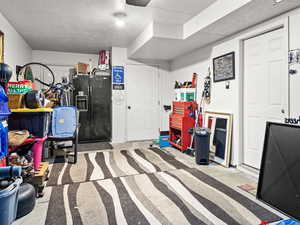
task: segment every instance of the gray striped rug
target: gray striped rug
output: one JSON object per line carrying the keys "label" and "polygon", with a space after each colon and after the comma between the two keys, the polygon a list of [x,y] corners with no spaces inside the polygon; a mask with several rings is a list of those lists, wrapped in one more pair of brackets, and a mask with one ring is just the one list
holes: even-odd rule
{"label": "gray striped rug", "polygon": [[[237,224],[248,225],[259,224],[261,220],[272,222],[280,220],[281,218],[223,183],[195,168],[189,168],[171,156],[155,148],[154,150],[142,150],[114,152],[103,152],[83,155],[77,165],[70,166],[62,162],[60,166],[61,170],[55,173],[59,178],[51,177],[50,184],[51,194],[45,225],[52,225],[128,225],[148,225],[152,224],[171,225],[227,224],[233,225]],[[90,169],[88,164],[92,165]]]}
{"label": "gray striped rug", "polygon": [[[154,148],[153,149],[143,150],[136,149],[128,151],[129,150],[99,152],[87,153],[78,155],[78,164],[69,164],[62,158],[57,158],[51,170],[50,176],[47,185],[50,186],[69,184],[77,182],[82,182],[105,179],[109,178],[120,177],[145,173],[153,173],[161,171],[168,171],[181,168],[186,168],[188,167],[178,161],[173,157],[165,153],[158,149]],[[169,163],[174,162],[176,163]]]}
{"label": "gray striped rug", "polygon": [[104,150],[113,149],[113,147],[110,143],[106,142],[97,142],[95,143],[84,143],[78,144],[78,152],[94,151],[99,150]]}

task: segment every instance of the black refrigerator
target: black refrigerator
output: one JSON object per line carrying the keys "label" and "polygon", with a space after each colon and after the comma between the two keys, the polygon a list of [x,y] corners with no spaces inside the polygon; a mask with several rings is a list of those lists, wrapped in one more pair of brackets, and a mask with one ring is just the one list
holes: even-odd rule
{"label": "black refrigerator", "polygon": [[80,126],[79,131],[79,142],[84,143],[100,142],[111,141],[112,119],[111,81],[111,75],[87,75],[83,74],[81,75],[77,75],[73,77],[72,82],[74,87],[73,96],[73,103],[79,110],[79,122]]}

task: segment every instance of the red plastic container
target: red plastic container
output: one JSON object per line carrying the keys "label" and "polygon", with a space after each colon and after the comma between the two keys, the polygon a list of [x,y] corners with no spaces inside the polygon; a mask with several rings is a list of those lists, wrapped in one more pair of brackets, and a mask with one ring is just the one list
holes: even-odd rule
{"label": "red plastic container", "polygon": [[40,166],[42,159],[43,146],[44,142],[47,138],[48,137],[44,137],[42,138],[35,138],[35,144],[34,144],[32,149],[33,151],[33,157],[34,169],[35,171],[39,169],[40,167]]}
{"label": "red plastic container", "polygon": [[6,158],[2,158],[4,159],[0,160],[0,167],[6,167]]}
{"label": "red plastic container", "polygon": [[35,90],[35,84],[33,82],[26,80],[23,81],[9,82],[8,83],[8,93],[11,94],[24,94],[28,92],[28,91]]}

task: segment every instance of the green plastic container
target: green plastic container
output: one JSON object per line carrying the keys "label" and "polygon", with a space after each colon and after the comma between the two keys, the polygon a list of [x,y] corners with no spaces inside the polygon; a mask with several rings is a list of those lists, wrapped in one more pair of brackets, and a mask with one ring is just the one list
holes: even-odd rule
{"label": "green plastic container", "polygon": [[195,93],[193,92],[188,92],[184,93],[181,93],[181,99],[179,100],[184,101],[195,101]]}

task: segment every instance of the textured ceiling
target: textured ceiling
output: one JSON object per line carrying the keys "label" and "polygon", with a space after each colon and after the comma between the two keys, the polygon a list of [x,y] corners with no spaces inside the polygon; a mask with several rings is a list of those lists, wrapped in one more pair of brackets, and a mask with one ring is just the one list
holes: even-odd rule
{"label": "textured ceiling", "polygon": [[145,8],[126,6],[125,10],[128,15],[126,19],[126,26],[122,28],[116,27],[112,14],[118,10],[122,0],[28,0],[24,1],[16,0],[0,0],[0,11],[24,38],[33,49],[38,50],[64,51],[68,52],[89,53],[97,53],[101,49],[106,49],[112,46],[122,47],[126,47],[140,34],[147,24],[154,20],[160,22],[174,24],[183,24],[188,20],[212,4],[216,0],[152,0],[149,7]]}
{"label": "textured ceiling", "polygon": [[[161,38],[153,36],[154,37],[148,39],[145,43],[134,51],[130,53],[129,57],[136,59],[144,58],[148,59],[165,60],[170,60],[199,48],[203,47],[237,33],[250,27],[275,17],[289,11],[300,7],[300,0],[285,0],[279,4],[275,5],[273,4],[273,0],[251,0],[242,7],[214,22],[212,22],[199,30],[195,30],[194,34],[184,39]],[[223,9],[221,9],[217,14],[221,14]]]}

